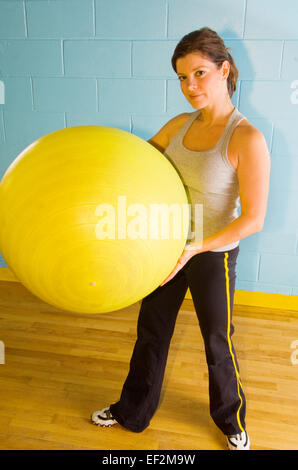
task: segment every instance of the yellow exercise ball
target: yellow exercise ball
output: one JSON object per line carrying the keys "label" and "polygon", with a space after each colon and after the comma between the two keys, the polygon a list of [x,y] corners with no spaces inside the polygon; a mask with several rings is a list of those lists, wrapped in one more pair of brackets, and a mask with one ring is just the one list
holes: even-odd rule
{"label": "yellow exercise ball", "polygon": [[105,313],[123,308],[136,302],[157,288],[173,269],[184,248],[188,235],[190,217],[188,201],[184,186],[175,168],[164,155],[144,140],[123,130],[102,126],[78,126],[59,130],[44,136],[32,143],[14,160],[5,173],[0,184],[0,250],[7,264],[23,285],[35,295],[46,302],[63,310],[84,313]]}

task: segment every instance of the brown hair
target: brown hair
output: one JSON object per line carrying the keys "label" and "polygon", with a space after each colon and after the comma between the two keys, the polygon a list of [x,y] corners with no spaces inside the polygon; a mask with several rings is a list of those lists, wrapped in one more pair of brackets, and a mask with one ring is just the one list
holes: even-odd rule
{"label": "brown hair", "polygon": [[190,53],[200,52],[220,68],[223,62],[226,60],[230,63],[230,71],[227,80],[227,86],[230,97],[231,97],[236,89],[236,84],[238,77],[238,70],[231,55],[228,51],[231,48],[226,48],[223,40],[218,35],[216,32],[207,27],[206,27],[196,30],[184,36],[177,45],[174,51],[171,61],[173,69],[177,74],[176,63],[177,59],[185,56]]}

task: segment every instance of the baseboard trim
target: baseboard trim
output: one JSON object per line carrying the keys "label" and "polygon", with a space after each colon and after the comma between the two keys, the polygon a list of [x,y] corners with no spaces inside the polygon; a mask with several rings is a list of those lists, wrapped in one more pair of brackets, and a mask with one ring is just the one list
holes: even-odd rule
{"label": "baseboard trim", "polygon": [[[298,296],[268,293],[257,292],[253,291],[248,291],[236,290],[234,298],[234,304],[237,305],[253,306],[258,307],[273,308],[277,309],[284,310],[298,311]],[[9,268],[0,267],[0,281],[20,282]],[[191,294],[189,289],[188,289],[185,296],[186,299],[192,299]]]}
{"label": "baseboard trim", "polygon": [[[298,311],[298,296],[269,293],[265,293],[253,291],[248,291],[236,290],[234,297],[234,304],[248,306],[269,308],[290,311]],[[192,298],[188,288],[185,298],[190,299]]]}

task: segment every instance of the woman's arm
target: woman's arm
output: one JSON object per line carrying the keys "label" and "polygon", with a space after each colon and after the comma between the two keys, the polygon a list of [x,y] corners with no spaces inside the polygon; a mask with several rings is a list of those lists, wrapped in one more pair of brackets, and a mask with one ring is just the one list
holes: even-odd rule
{"label": "woman's arm", "polygon": [[194,249],[196,253],[199,253],[216,249],[234,242],[262,230],[266,213],[267,202],[269,189],[270,163],[270,157],[266,142],[262,133],[252,126],[243,126],[239,135],[237,175],[238,179],[241,208],[241,215],[231,223],[215,234],[202,240],[201,244],[191,244],[187,247]]}

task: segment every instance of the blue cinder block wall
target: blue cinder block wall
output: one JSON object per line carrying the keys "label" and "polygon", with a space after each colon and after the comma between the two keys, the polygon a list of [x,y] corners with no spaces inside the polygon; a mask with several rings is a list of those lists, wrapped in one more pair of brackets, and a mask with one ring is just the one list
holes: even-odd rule
{"label": "blue cinder block wall", "polygon": [[[18,153],[40,136],[64,127],[90,124],[107,125],[131,132],[147,140],[166,122],[176,114],[194,111],[183,96],[170,62],[174,47],[184,34],[204,26],[214,28],[230,48],[240,73],[237,91],[233,97],[233,102],[246,117],[264,133],[271,154],[272,172],[267,216],[263,231],[241,241],[238,265],[237,289],[263,292],[298,295],[298,190],[297,186],[298,170],[297,120],[298,116],[298,1],[291,0],[185,0],[0,0],[0,177]],[[1,257],[0,266],[7,266]]]}

